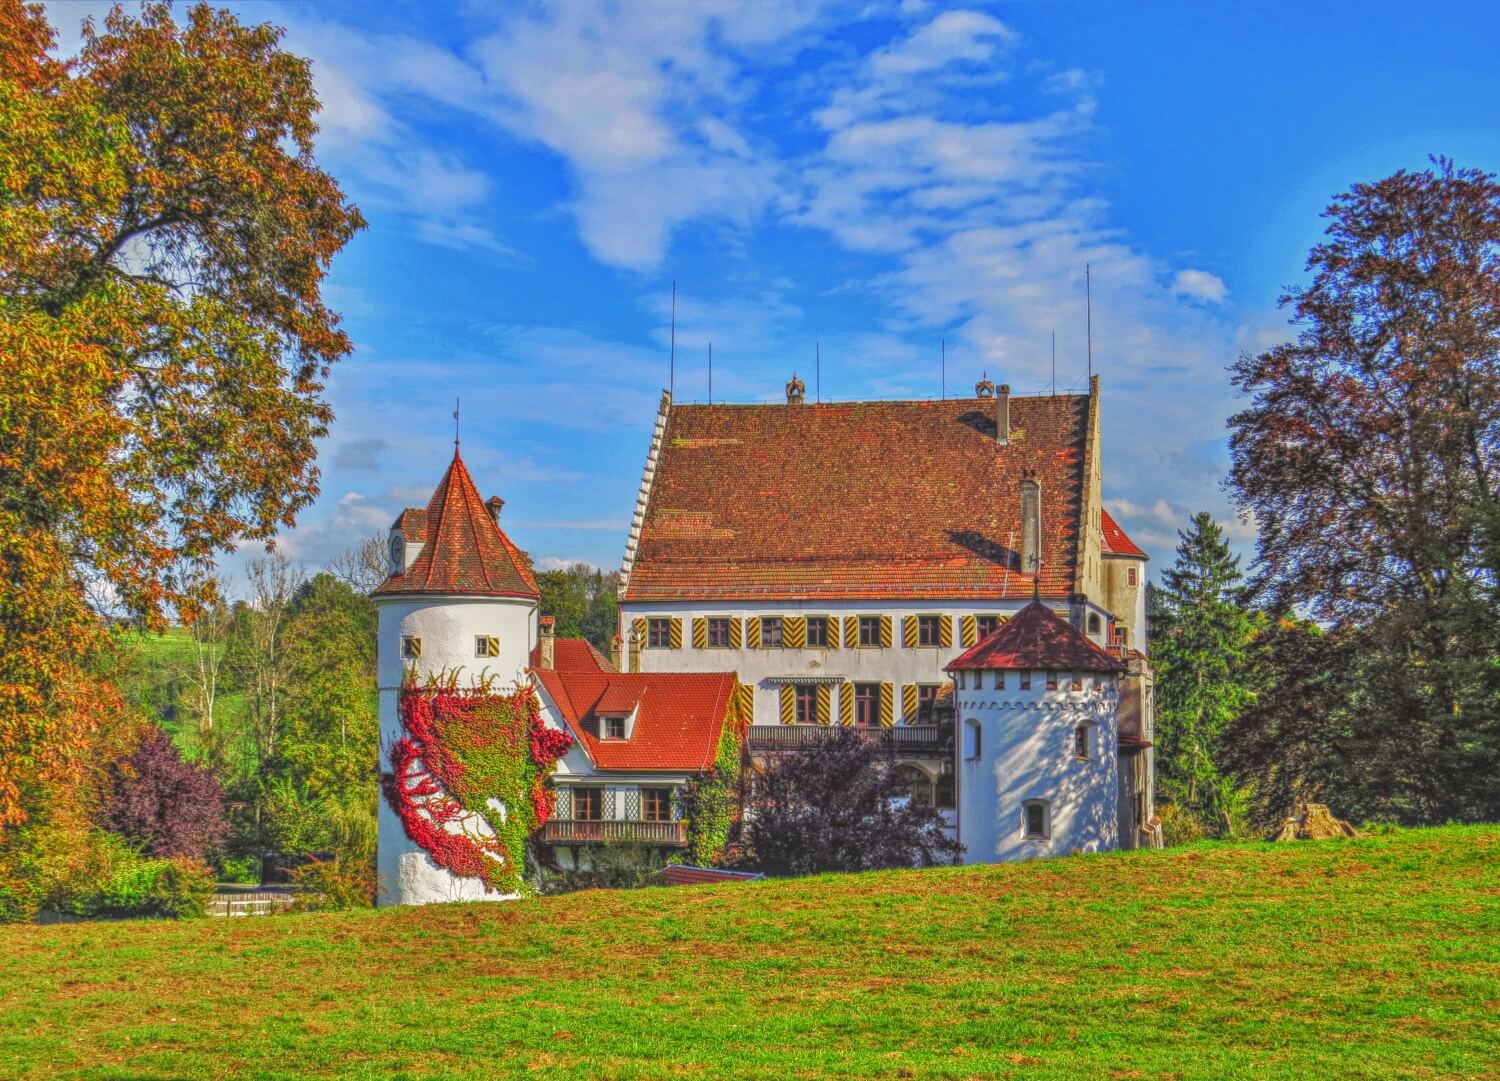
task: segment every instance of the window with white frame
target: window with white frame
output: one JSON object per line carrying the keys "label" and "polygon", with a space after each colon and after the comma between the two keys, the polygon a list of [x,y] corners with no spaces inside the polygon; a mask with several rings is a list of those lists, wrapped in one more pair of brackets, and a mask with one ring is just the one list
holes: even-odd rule
{"label": "window with white frame", "polygon": [[475,637],[475,656],[481,658],[493,658],[499,656],[499,641],[497,636],[487,635],[481,635]]}

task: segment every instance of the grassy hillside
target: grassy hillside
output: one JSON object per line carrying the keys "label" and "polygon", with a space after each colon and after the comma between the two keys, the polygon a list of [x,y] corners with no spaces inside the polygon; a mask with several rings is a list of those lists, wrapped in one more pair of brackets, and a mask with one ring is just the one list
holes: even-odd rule
{"label": "grassy hillside", "polygon": [[1500,826],[1400,832],[1348,842],[1196,847],[1172,851],[1074,858],[1034,864],[569,896],[523,903],[181,923],[0,928],[0,1074],[21,1077],[162,1078],[489,1078],[527,1073],[544,1077],[1174,1077],[1179,1078],[1500,1077]]}
{"label": "grassy hillside", "polygon": [[[185,747],[191,747],[193,722],[186,709],[189,693],[187,681],[195,663],[194,646],[188,630],[173,626],[162,633],[130,632],[123,642],[124,667],[120,677],[120,686],[126,698],[162,724]],[[216,726],[237,725],[246,708],[244,696],[238,692],[224,691],[217,696],[214,711]]]}

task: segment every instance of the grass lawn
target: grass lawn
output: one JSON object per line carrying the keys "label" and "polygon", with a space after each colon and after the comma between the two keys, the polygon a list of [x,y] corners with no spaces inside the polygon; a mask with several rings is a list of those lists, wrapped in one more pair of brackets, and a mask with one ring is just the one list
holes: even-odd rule
{"label": "grass lawn", "polygon": [[33,1078],[268,1078],[720,1077],[1181,1078],[1500,1077],[1500,826],[1396,832],[1352,841],[1228,846],[1071,858],[1041,863],[571,896],[506,904],[206,921],[0,928],[0,1076]]}

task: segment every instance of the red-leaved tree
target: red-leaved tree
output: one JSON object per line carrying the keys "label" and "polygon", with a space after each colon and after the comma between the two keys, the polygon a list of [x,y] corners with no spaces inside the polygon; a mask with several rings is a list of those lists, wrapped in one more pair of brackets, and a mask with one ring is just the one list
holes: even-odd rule
{"label": "red-leaved tree", "polygon": [[156,726],[147,727],[135,749],[109,766],[106,800],[101,810],[100,825],[138,844],[146,854],[159,857],[185,856],[205,860],[220,851],[229,831],[222,787],[209,769],[184,760],[167,733]]}

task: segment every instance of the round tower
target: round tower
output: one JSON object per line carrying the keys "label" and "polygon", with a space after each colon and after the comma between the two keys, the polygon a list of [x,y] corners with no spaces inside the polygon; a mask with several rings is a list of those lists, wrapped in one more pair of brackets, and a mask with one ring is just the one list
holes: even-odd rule
{"label": "round tower", "polygon": [[[507,538],[498,523],[503,502],[497,496],[483,502],[458,451],[426,508],[407,508],[393,523],[388,540],[389,578],[372,594],[378,610],[378,678],[382,777],[390,773],[390,746],[403,735],[399,713],[400,691],[408,677],[419,683],[456,674],[461,687],[493,676],[498,690],[524,681],[537,638],[538,590],[527,559]],[[382,794],[378,823],[378,905],[506,899],[476,879],[458,877],[436,865],[412,839]],[[487,824],[472,815],[463,828],[487,833]]]}

